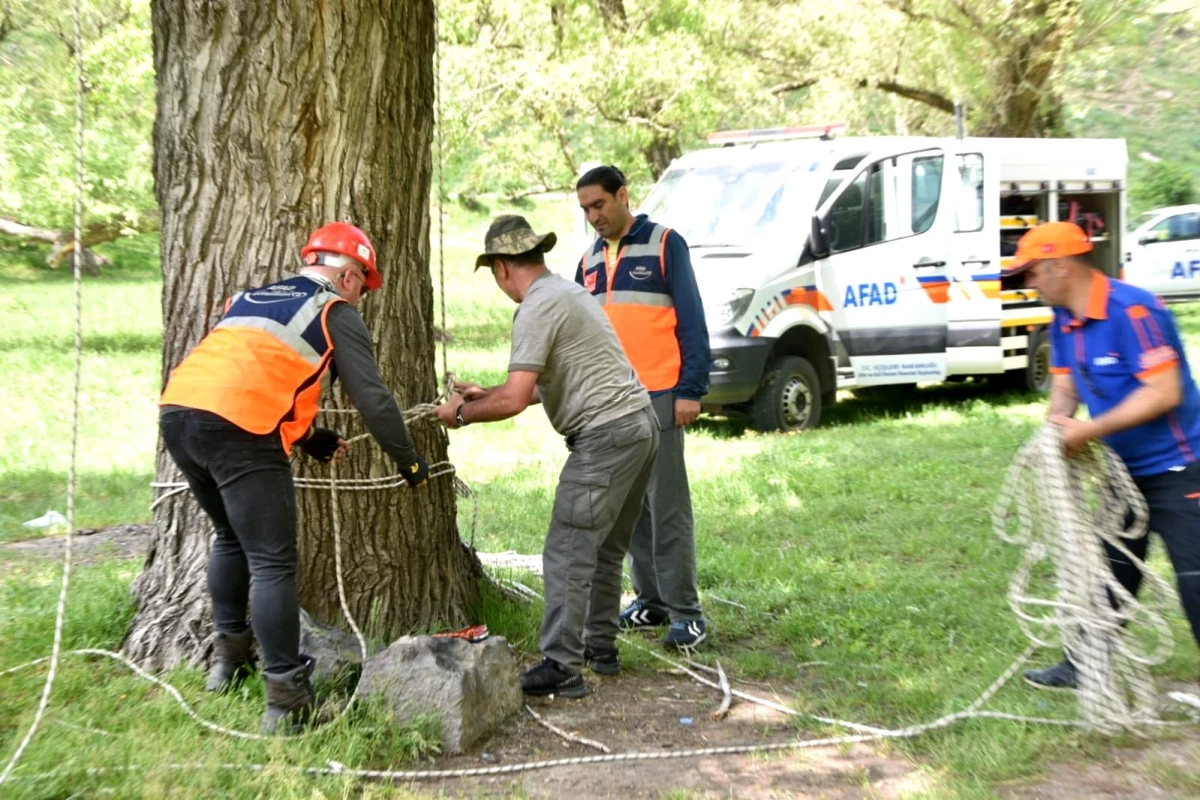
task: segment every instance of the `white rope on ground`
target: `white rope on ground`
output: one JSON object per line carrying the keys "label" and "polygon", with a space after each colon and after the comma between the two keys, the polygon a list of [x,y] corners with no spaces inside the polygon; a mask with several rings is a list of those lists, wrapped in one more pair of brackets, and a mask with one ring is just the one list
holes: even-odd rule
{"label": "white rope on ground", "polygon": [[[1129,551],[1124,540],[1147,535],[1147,504],[1120,459],[1105,446],[1096,442],[1072,460],[1063,458],[1061,427],[1046,422],[1015,458],[993,512],[993,528],[1003,540],[1026,547],[1025,555],[1009,586],[1008,598],[1019,624],[1031,642],[1040,646],[1064,645],[1077,669],[1079,707],[1088,724],[1108,733],[1131,728],[1155,716],[1156,698],[1148,666],[1164,662],[1173,648],[1173,638],[1162,611],[1176,597],[1172,587]],[[1104,549],[1105,543],[1130,560],[1143,575],[1140,601],[1117,582]],[[1031,585],[1039,568],[1053,570],[1055,589],[1052,597],[1036,597]],[[1138,645],[1137,636],[1152,643],[1148,649]]]}
{"label": "white rope on ground", "polygon": [[79,416],[82,364],[82,231],[84,136],[84,73],[81,0],[74,0],[73,7],[76,84],[75,108],[76,116],[76,176],[74,214],[73,282],[74,286],[74,337],[75,357],[71,412],[70,416],[71,438],[67,488],[67,526],[64,549],[62,578],[49,666],[41,695],[34,718],[24,737],[0,774],[0,786],[9,778],[37,731],[45,715],[57,672],[61,649],[66,600],[69,588],[75,511],[76,464],[78,448]]}
{"label": "white rope on ground", "polygon": [[543,727],[570,742],[576,743],[599,750],[604,753],[612,753],[611,748],[601,743],[573,734],[567,732],[543,719],[531,706],[525,703],[524,707],[528,714]]}

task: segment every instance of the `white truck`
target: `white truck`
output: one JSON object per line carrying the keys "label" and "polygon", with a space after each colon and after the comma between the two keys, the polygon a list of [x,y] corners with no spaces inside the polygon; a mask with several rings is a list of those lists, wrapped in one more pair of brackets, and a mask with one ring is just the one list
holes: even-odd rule
{"label": "white truck", "polygon": [[745,415],[759,431],[814,428],[839,391],[891,384],[914,384],[973,376],[1004,376],[1031,389],[1046,390],[1049,380],[1048,311],[1030,291],[1002,285],[1001,272],[1023,231],[1042,221],[1070,218],[1087,228],[1095,243],[1093,262],[1111,276],[1119,274],[1125,203],[1127,155],[1124,140],[888,137],[838,138],[830,126],[816,129],[782,129],[714,134],[708,140],[722,145],[685,154],[667,168],[639,210],[686,237],[705,306],[712,353],[711,389],[702,402],[709,412]]}
{"label": "white truck", "polygon": [[1200,299],[1200,204],[1159,208],[1145,212],[1129,224],[1128,247],[1124,268],[1124,280],[1160,295],[1167,302],[1187,301]]}

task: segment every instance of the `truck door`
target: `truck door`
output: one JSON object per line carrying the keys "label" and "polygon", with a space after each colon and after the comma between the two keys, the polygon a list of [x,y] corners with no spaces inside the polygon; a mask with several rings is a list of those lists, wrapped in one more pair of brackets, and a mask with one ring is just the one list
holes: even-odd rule
{"label": "truck door", "polygon": [[1002,310],[999,255],[999,169],[995,158],[985,150],[986,143],[965,143],[949,158],[946,208],[950,247],[948,268],[947,329],[947,369],[950,374],[998,373],[1004,371],[1004,352],[1001,340]]}
{"label": "truck door", "polygon": [[853,371],[852,384],[857,386],[942,380],[946,373],[946,304],[950,248],[944,227],[952,215],[942,208],[948,155],[940,148],[902,154],[877,154],[863,161],[859,173],[840,187],[818,210],[829,247],[829,256],[817,262],[820,285],[832,305],[835,335],[844,348]]}

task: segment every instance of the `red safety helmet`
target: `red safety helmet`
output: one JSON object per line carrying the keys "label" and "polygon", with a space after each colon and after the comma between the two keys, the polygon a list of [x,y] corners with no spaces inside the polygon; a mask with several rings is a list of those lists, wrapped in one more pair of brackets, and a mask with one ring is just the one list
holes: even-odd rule
{"label": "red safety helmet", "polygon": [[319,263],[317,252],[330,252],[353,258],[365,267],[365,287],[369,290],[376,290],[382,287],[382,278],[376,266],[376,255],[374,247],[364,232],[356,226],[342,222],[332,222],[313,232],[301,252],[306,264],[315,265]]}

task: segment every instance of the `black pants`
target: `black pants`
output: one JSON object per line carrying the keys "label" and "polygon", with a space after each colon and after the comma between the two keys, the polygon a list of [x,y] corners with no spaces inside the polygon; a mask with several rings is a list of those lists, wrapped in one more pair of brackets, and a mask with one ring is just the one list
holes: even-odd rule
{"label": "black pants", "polygon": [[216,631],[242,634],[247,628],[247,613],[252,591],[253,631],[263,653],[266,674],[283,673],[302,665],[299,650],[299,609],[296,585],[297,557],[296,545],[297,511],[291,468],[278,434],[259,435],[248,432],[213,414],[196,409],[164,412],[160,420],[161,431],[169,453],[186,478],[200,506],[212,520],[216,533],[209,560],[207,577]]}
{"label": "black pants", "polygon": [[[1146,500],[1149,511],[1149,529],[1162,537],[1176,574],[1178,589],[1182,605],[1196,641],[1200,644],[1200,461],[1194,461],[1183,471],[1162,473],[1134,479]],[[1106,544],[1112,570],[1119,583],[1136,596],[1142,580],[1142,572],[1124,556]],[[1123,542],[1129,551],[1144,561],[1148,551],[1149,536]]]}

